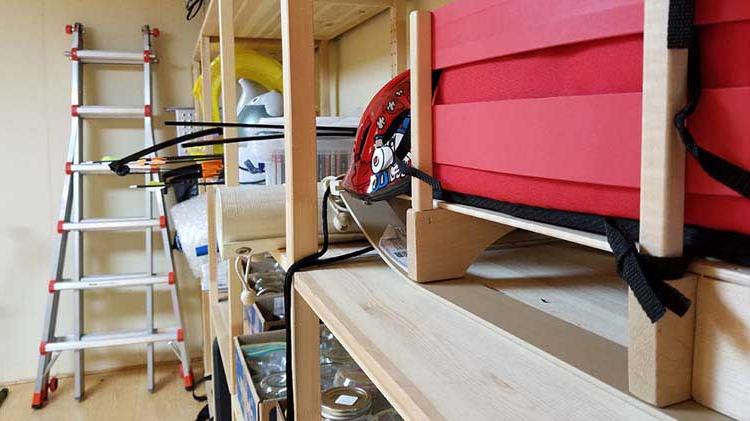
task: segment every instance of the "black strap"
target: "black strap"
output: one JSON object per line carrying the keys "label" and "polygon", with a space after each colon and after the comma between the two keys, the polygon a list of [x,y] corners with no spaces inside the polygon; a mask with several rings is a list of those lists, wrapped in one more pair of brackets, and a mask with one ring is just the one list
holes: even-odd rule
{"label": "black strap", "polygon": [[443,197],[442,187],[439,181],[430,175],[422,171],[407,164],[401,160],[396,160],[396,163],[401,173],[409,177],[413,177],[418,179],[423,182],[431,186],[433,190],[433,197],[439,199]]}
{"label": "black strap", "polygon": [[205,405],[200,411],[197,415],[195,421],[207,421],[211,420],[209,409],[209,405]]}
{"label": "black strap", "polygon": [[685,273],[690,259],[685,257],[658,258],[639,254],[634,241],[630,239],[619,225],[617,220],[605,218],[605,229],[607,238],[617,262],[617,272],[626,282],[634,294],[637,300],[651,321],[655,323],[662,318],[668,309],[682,317],[688,310],[691,304],[690,300],[673,287],[666,283],[663,279],[678,279]]}
{"label": "black strap", "polygon": [[199,402],[203,402],[207,401],[207,396],[205,395],[196,395],[195,390],[203,383],[212,379],[212,375],[207,375],[203,377],[196,381],[190,389],[192,396],[194,400]]}
{"label": "black strap", "polygon": [[668,29],[668,49],[686,49],[690,47],[695,32],[694,25],[695,0],[671,0],[669,6]]}
{"label": "black strap", "polygon": [[701,94],[701,80],[698,45],[695,41],[689,52],[688,84],[689,102],[674,118],[674,124],[689,154],[696,159],[704,171],[713,178],[746,198],[750,198],[750,172],[699,146],[687,126],[689,117],[693,115],[699,103]]}
{"label": "black strap", "polygon": [[688,90],[689,100],[685,107],[677,113],[674,119],[674,125],[689,154],[695,158],[705,172],[713,178],[746,198],[750,198],[750,171],[749,171],[699,146],[687,126],[688,120],[695,112],[698,106],[702,90],[698,41],[694,25],[695,0],[671,0],[670,5],[668,35],[668,49],[689,49],[688,70]]}

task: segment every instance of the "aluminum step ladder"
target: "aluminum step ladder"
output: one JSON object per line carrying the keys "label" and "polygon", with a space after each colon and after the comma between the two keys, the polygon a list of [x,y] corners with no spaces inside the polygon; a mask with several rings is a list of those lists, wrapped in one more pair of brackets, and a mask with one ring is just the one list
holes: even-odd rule
{"label": "aluminum step ladder", "polygon": [[[86,219],[83,214],[83,176],[111,175],[106,162],[83,162],[83,120],[93,118],[119,118],[144,119],[144,146],[149,147],[155,144],[152,123],[152,64],[158,60],[151,48],[151,38],[159,35],[158,28],[142,27],[143,52],[118,52],[87,50],[83,48],[83,24],[76,23],[66,27],[66,32],[72,36],[72,49],[66,53],[72,63],[71,130],[59,218],[57,223],[58,239],[52,265],[51,278],[47,286],[49,296],[46,308],[42,337],[39,349],[39,362],[32,402],[32,407],[40,409],[48,398],[48,393],[57,389],[57,379],[50,374],[52,366],[63,351],[74,351],[74,397],[79,400],[84,396],[84,349],[126,345],[145,344],[147,353],[147,390],[154,391],[154,342],[168,342],[181,362],[180,371],[186,389],[193,389],[193,377],[188,356],[168,231],[164,199],[161,193],[146,192],[145,216],[136,218]],[[84,291],[94,289],[119,288],[144,288],[146,297],[146,319],[142,330],[124,332],[84,333]],[[145,270],[141,273],[91,276],[84,273],[84,231],[135,231],[145,232]],[[144,78],[144,106],[107,106],[83,104],[83,64],[94,64],[142,66]],[[156,328],[154,318],[154,290],[161,286],[170,290],[175,326],[170,328]],[[61,292],[70,291],[74,298],[74,325],[72,334],[59,336],[55,332]],[[159,231],[170,272],[163,274],[155,273],[152,240],[155,229]],[[132,164],[133,174],[140,174],[147,181],[159,181],[159,173]],[[72,269],[67,277],[63,275],[68,246],[72,249]]]}

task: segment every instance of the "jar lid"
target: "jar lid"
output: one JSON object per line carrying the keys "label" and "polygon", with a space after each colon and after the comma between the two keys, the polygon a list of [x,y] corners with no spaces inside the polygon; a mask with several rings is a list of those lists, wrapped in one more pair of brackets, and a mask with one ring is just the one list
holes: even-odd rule
{"label": "jar lid", "polygon": [[325,418],[333,420],[346,420],[368,414],[372,404],[372,401],[369,393],[363,389],[358,387],[334,387],[323,391],[321,398],[321,415]]}

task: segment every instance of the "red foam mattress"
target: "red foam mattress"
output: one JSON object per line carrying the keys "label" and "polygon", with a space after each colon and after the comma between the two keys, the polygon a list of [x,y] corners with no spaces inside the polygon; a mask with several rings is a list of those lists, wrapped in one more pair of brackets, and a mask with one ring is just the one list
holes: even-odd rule
{"label": "red foam mattress", "polygon": [[[503,201],[544,208],[639,219],[643,0],[460,0],[433,12],[433,68],[441,70],[434,105],[434,174],[446,190]],[[696,14],[700,44],[703,91],[699,107],[688,123],[699,145],[747,169],[750,165],[750,0],[698,0]],[[750,201],[710,178],[690,156],[687,162],[685,223],[706,227],[750,234]]]}

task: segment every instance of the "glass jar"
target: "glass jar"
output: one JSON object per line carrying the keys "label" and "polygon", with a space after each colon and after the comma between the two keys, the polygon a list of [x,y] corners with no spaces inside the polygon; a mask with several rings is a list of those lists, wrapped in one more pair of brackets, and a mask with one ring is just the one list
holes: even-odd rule
{"label": "glass jar", "polygon": [[251,272],[271,272],[280,271],[281,269],[280,265],[276,261],[269,253],[259,253],[251,256],[250,262],[251,268]]}
{"label": "glass jar", "polygon": [[348,353],[342,346],[338,345],[339,346],[333,346],[321,350],[321,363],[333,363],[343,365],[351,365],[355,364],[351,357]]}
{"label": "glass jar", "polygon": [[272,351],[259,355],[248,358],[246,358],[252,379],[256,382],[270,374],[276,372],[284,372],[286,369],[286,349],[281,349]]}
{"label": "glass jar", "polygon": [[334,387],[335,376],[338,371],[341,367],[341,364],[331,363],[325,363],[320,365],[320,378],[321,390],[323,391],[328,389]]}
{"label": "glass jar", "polygon": [[259,394],[262,399],[278,399],[285,398],[287,393],[286,378],[286,372],[275,372],[267,375],[260,381],[259,388]]}
{"label": "glass jar", "polygon": [[388,408],[379,412],[373,416],[373,421],[403,421],[403,418],[392,408]]}
{"label": "glass jar", "polygon": [[371,421],[373,417],[369,414],[371,407],[371,399],[368,392],[362,388],[352,387],[335,387],[326,390],[322,393],[321,400],[321,419],[325,421]]}
{"label": "glass jar", "polygon": [[263,273],[258,273],[251,275],[251,283],[256,291],[258,297],[260,296],[272,293],[283,293],[284,277],[283,273],[275,272],[265,272]]}
{"label": "glass jar", "polygon": [[374,411],[379,411],[389,407],[388,402],[375,385],[361,368],[356,365],[347,365],[340,368],[337,372],[334,378],[334,386],[357,387],[361,388],[367,391],[371,398]]}

